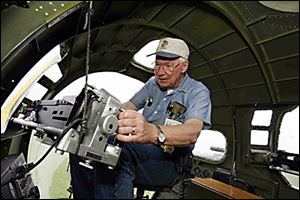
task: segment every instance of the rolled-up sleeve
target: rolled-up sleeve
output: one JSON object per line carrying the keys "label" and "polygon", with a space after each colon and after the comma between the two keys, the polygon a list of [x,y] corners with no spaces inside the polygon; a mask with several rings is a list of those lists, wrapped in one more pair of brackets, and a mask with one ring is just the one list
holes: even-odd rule
{"label": "rolled-up sleeve", "polygon": [[134,95],[130,100],[131,104],[132,102],[138,110],[143,108],[144,107],[147,100],[148,94],[149,96],[150,88],[151,87],[149,87],[153,80],[151,79],[149,79],[145,84],[139,91],[134,94]]}
{"label": "rolled-up sleeve", "polygon": [[185,121],[189,119],[199,119],[203,121],[204,123],[204,129],[209,129],[211,125],[211,111],[212,107],[210,97],[210,93],[208,89],[207,88],[203,88],[203,89],[197,91],[192,95],[189,97],[187,110],[185,114]]}

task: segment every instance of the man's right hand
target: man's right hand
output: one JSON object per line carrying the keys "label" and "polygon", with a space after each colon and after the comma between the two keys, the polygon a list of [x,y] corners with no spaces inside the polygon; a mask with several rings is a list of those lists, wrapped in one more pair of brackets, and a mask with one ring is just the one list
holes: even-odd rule
{"label": "man's right hand", "polygon": [[120,141],[127,142],[148,143],[156,143],[157,134],[157,130],[155,126],[155,125],[148,123],[145,119],[143,115],[138,112],[134,110],[125,110],[119,114],[119,126],[117,132],[117,139]]}

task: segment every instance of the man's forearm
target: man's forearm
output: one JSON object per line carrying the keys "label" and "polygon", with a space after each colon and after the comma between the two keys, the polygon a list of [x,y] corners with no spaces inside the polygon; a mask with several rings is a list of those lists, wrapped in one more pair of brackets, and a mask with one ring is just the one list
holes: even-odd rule
{"label": "man's forearm", "polygon": [[162,130],[165,134],[166,139],[164,144],[166,145],[181,146],[187,146],[187,145],[196,143],[198,137],[203,127],[203,123],[201,120],[191,119],[193,120],[188,120],[186,123],[179,125],[164,126],[160,126]]}

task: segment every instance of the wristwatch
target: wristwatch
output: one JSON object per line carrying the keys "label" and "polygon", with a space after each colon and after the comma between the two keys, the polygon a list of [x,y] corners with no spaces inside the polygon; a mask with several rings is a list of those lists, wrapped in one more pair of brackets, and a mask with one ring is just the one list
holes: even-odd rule
{"label": "wristwatch", "polygon": [[159,125],[155,124],[156,128],[157,126],[158,132],[158,137],[157,142],[158,146],[164,150],[164,152],[168,153],[172,153],[174,150],[174,146],[169,145],[165,145],[164,143],[166,139],[164,132],[162,130]]}
{"label": "wristwatch", "polygon": [[156,128],[157,126],[158,132],[158,141],[157,141],[160,146],[164,145],[165,140],[166,140],[164,132],[162,130],[159,125],[155,124]]}

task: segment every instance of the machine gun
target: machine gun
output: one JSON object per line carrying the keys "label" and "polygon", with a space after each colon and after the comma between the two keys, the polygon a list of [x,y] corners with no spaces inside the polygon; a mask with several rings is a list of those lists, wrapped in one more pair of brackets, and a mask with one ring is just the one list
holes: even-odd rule
{"label": "machine gun", "polygon": [[272,169],[289,173],[300,176],[299,175],[299,154],[290,153],[282,150],[278,150],[277,153],[270,153],[267,158],[267,161],[265,161],[269,164],[269,168]]}
{"label": "machine gun", "polygon": [[79,164],[91,168],[93,167],[89,164],[93,161],[100,162],[108,165],[114,167],[117,163],[122,149],[116,145],[108,144],[108,139],[116,130],[118,126],[118,121],[117,116],[120,112],[121,102],[103,89],[98,90],[89,85],[87,88],[87,111],[84,117],[83,109],[84,90],[76,97],[70,97],[60,100],[41,100],[35,101],[29,106],[25,108],[23,112],[16,118],[11,119],[13,122],[21,125],[26,129],[31,129],[35,131],[34,135],[43,139],[46,137],[56,142],[55,148],[57,153],[62,154],[66,152],[82,157],[86,161]]}
{"label": "machine gun", "polygon": [[[66,152],[79,156],[85,161],[78,163],[91,169],[93,168],[91,164],[94,161],[106,164],[110,167],[116,166],[122,149],[117,145],[108,143],[108,138],[113,135],[118,126],[118,121],[117,117],[121,110],[121,102],[103,89],[98,90],[89,85],[77,96],[71,96],[58,100],[38,100],[25,107],[19,114],[17,118],[11,118],[11,122],[22,125],[22,128],[30,131],[44,143],[51,145],[51,146],[43,157],[35,163],[26,163],[25,159],[22,153],[18,155],[10,155],[1,161],[1,198],[7,199],[24,198],[39,198],[39,193],[38,188],[34,185],[29,172],[45,158],[52,148],[56,147],[56,153],[62,154]],[[86,112],[84,112],[85,101],[85,94],[87,98],[86,107]]]}

